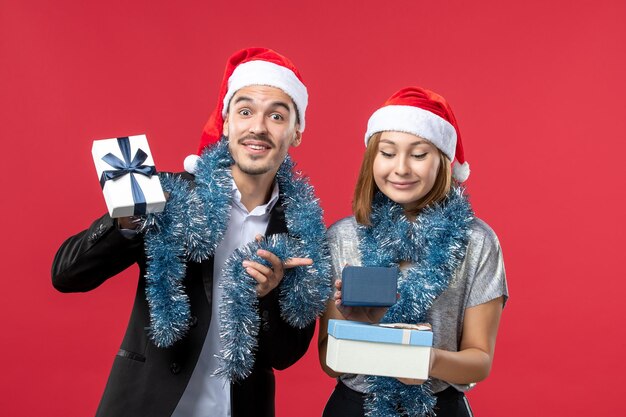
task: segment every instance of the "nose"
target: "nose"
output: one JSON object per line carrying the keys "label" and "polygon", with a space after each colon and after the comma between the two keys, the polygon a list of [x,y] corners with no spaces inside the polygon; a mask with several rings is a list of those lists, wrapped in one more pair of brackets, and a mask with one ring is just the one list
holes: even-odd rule
{"label": "nose", "polygon": [[396,158],[396,163],[394,169],[395,173],[399,176],[404,176],[409,174],[410,172],[409,162],[407,157],[403,156],[398,156],[400,157]]}
{"label": "nose", "polygon": [[250,119],[249,132],[258,135],[264,135],[267,131],[266,118],[262,113],[258,113]]}

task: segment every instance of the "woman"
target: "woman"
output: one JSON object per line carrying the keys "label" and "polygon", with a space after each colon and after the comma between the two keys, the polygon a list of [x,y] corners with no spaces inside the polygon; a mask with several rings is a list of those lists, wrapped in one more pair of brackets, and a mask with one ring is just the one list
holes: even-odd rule
{"label": "woman", "polygon": [[[371,116],[365,138],[366,148],[353,200],[354,216],[340,220],[328,230],[332,258],[336,292],[321,320],[319,339],[320,362],[327,375],[338,378],[338,383],[324,410],[324,416],[385,416],[416,416],[436,413],[437,417],[472,415],[463,392],[488,376],[492,363],[499,320],[508,294],[501,252],[497,237],[487,224],[475,217],[460,185],[469,176],[469,167],[465,160],[457,123],[451,109],[443,97],[423,88],[409,87],[397,92]],[[371,322],[432,323],[434,337],[428,381],[335,373],[326,365],[327,325],[330,318]],[[402,272],[399,281],[397,303],[388,309],[341,306],[341,270],[346,264],[370,266],[399,266]]]}

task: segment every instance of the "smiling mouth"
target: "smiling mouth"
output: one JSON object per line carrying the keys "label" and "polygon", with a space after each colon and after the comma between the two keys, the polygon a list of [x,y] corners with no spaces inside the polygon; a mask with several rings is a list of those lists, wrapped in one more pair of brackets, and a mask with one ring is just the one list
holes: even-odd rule
{"label": "smiling mouth", "polygon": [[257,153],[264,152],[272,149],[272,146],[265,141],[253,139],[245,139],[238,142],[243,146],[250,151]]}
{"label": "smiling mouth", "polygon": [[270,148],[264,145],[246,144],[243,145],[251,149],[256,150],[261,150],[270,149]]}
{"label": "smiling mouth", "polygon": [[397,182],[389,181],[389,184],[395,188],[401,189],[405,189],[410,188],[417,184],[418,181],[408,182]]}

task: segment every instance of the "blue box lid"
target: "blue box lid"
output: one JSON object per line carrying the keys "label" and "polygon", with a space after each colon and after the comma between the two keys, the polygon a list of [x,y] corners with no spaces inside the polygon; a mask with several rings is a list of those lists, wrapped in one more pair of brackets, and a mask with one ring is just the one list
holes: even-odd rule
{"label": "blue box lid", "polygon": [[433,334],[431,330],[417,330],[394,327],[383,327],[391,324],[377,325],[353,321],[330,319],[328,323],[328,333],[337,339],[345,339],[349,340],[399,344],[405,344],[419,346],[432,346]]}

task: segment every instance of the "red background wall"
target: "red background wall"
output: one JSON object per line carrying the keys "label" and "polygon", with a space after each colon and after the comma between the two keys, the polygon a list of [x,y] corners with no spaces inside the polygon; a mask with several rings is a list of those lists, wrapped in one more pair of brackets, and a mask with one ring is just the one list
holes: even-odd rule
{"label": "red background wall", "polygon": [[[493,372],[469,395],[477,416],[522,416],[623,415],[618,406],[623,388],[625,337],[620,324],[625,315],[623,257],[624,193],[626,34],[626,3],[622,1],[451,1],[393,0],[370,5],[362,1],[311,2],[123,1],[32,1],[0,0],[1,170],[3,237],[0,319],[1,331],[0,414],[4,416],[86,416],[94,413],[127,322],[136,281],[136,270],[127,271],[91,293],[66,295],[53,291],[48,270],[57,247],[66,237],[86,227],[105,208],[90,155],[91,140],[146,132],[159,170],[181,170],[183,157],[195,151],[203,123],[214,106],[226,58],[238,48],[255,45],[272,47],[290,57],[300,68],[312,95],[303,145],[292,153],[317,187],[329,224],[350,213],[351,194],[363,149],[362,138],[367,118],[395,89],[417,83],[443,94],[455,108],[473,173],[467,185],[477,213],[497,231],[502,243],[512,298],[503,315]],[[319,370],[314,344],[304,360],[279,375],[277,405],[280,416],[319,416],[334,383]]]}

